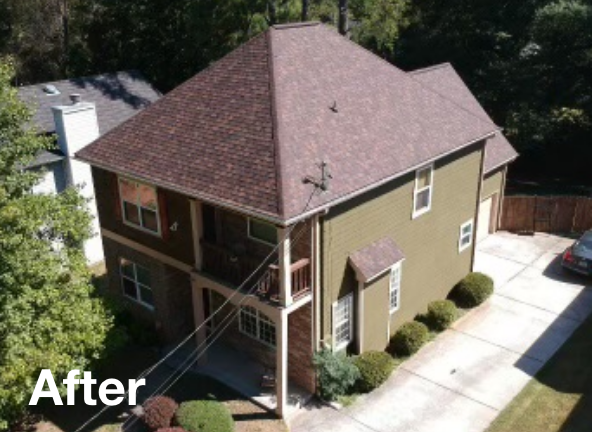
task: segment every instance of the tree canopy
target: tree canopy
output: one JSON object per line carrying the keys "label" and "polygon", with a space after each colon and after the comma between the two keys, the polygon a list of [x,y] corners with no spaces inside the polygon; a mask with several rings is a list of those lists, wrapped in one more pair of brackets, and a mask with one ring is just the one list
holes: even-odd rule
{"label": "tree canopy", "polygon": [[18,98],[15,90],[10,84],[14,70],[11,60],[0,59],[0,383],[0,430],[5,429],[24,412],[41,369],[50,369],[61,380],[69,370],[77,368],[82,370],[103,353],[108,335],[112,327],[112,320],[101,300],[93,297],[93,289],[81,245],[90,233],[90,216],[86,209],[86,202],[74,188],[58,195],[29,193],[39,179],[39,173],[24,169],[41,150],[51,147],[53,140],[36,134],[29,124],[31,113]]}

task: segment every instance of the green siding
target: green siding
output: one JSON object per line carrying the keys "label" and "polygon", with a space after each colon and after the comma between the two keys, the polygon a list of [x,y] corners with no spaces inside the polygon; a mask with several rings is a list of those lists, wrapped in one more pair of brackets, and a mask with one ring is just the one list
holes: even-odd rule
{"label": "green siding", "polygon": [[482,200],[487,198],[501,191],[503,183],[504,172],[504,168],[501,168],[489,174],[484,177],[481,196]]}
{"label": "green siding", "polygon": [[388,305],[389,299],[389,286],[390,272],[387,271],[378,279],[365,286],[364,291],[364,334],[363,347],[364,351],[375,350],[382,350],[388,345],[387,332],[388,330],[387,325],[389,317],[389,309]]}
{"label": "green siding", "polygon": [[[472,247],[458,254],[459,229],[461,224],[475,217],[480,181],[483,143],[478,143],[435,163],[433,196],[431,211],[412,220],[413,193],[415,173],[408,174],[331,210],[322,220],[322,286],[323,292],[322,333],[327,341],[331,334],[331,306],[337,299],[354,290],[358,286],[355,276],[348,263],[348,256],[353,252],[389,235],[404,252],[406,258],[402,266],[401,307],[391,318],[391,335],[402,323],[414,318],[416,314],[424,312],[429,301],[446,297],[451,288],[471,270],[472,260]],[[385,293],[384,301],[374,301],[373,295],[365,308],[366,315],[388,313],[388,298]],[[365,333],[386,334],[388,324],[366,320]]]}

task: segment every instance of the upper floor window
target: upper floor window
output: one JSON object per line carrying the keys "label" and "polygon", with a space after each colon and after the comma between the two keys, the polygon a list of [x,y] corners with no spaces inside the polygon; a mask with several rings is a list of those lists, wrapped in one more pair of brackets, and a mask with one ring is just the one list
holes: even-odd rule
{"label": "upper floor window", "polygon": [[123,218],[124,222],[128,224],[156,234],[160,234],[160,225],[157,192],[153,186],[146,185],[133,180],[123,178],[119,178],[119,188]]}
{"label": "upper floor window", "polygon": [[249,237],[267,244],[275,246],[278,241],[277,229],[274,225],[255,219],[249,218],[248,223],[248,233]]}
{"label": "upper floor window", "polygon": [[473,218],[467,222],[461,225],[460,229],[459,242],[459,253],[471,246],[473,238],[473,229],[474,225]]}
{"label": "upper floor window", "polygon": [[153,297],[150,278],[150,274],[149,270],[126,259],[122,258],[120,261],[120,270],[124,295],[151,309],[154,307]]}
{"label": "upper floor window", "polygon": [[274,322],[270,320],[267,316],[258,310],[250,306],[244,306],[240,308],[239,323],[239,328],[241,332],[263,343],[272,347],[276,347],[276,330]]}
{"label": "upper floor window", "polygon": [[334,350],[340,350],[346,348],[353,338],[353,295],[351,294],[343,297],[333,304],[333,328]]}
{"label": "upper floor window", "polygon": [[401,264],[400,262],[393,266],[390,273],[389,290],[389,305],[390,313],[395,313],[400,307],[400,300],[401,278]]}
{"label": "upper floor window", "polygon": [[432,195],[433,193],[433,165],[429,165],[416,171],[416,175],[414,192],[413,215],[413,219],[431,210]]}

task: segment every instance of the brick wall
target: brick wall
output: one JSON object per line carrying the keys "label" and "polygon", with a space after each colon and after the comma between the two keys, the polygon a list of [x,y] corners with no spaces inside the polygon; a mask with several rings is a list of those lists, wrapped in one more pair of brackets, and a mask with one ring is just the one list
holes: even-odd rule
{"label": "brick wall", "polygon": [[[107,238],[103,238],[108,279],[108,289],[111,294],[122,301],[135,317],[153,325],[163,343],[170,343],[179,340],[193,329],[193,314],[190,279],[188,274],[167,265],[155,259],[117,242]],[[119,264],[120,258],[125,258],[149,270],[154,300],[154,310],[150,310],[144,306],[125,296],[123,292]]]}
{"label": "brick wall", "polygon": [[307,304],[288,316],[288,375],[290,380],[299,386],[312,393],[315,393],[315,376],[312,361],[312,326],[311,305]]}

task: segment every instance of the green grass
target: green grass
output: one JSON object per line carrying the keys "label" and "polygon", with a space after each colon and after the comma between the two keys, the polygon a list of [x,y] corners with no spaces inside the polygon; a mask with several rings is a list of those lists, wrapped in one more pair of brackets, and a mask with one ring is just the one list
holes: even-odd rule
{"label": "green grass", "polygon": [[492,432],[590,432],[592,428],[592,317],[585,321],[565,344],[526,387],[499,416],[487,431]]}

